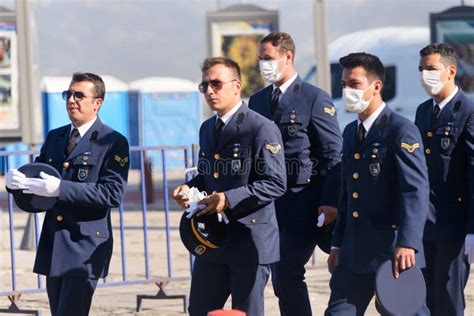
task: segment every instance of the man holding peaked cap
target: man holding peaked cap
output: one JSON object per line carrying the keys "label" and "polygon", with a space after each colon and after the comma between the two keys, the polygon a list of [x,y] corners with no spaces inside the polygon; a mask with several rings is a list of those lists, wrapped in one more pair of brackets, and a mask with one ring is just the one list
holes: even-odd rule
{"label": "man holding peaked cap", "polygon": [[129,166],[129,147],[126,138],[101,122],[97,115],[105,96],[105,85],[100,77],[91,73],[74,73],[69,88],[62,94],[71,124],[50,131],[35,162],[45,163],[55,168],[59,173],[59,177],[41,171],[36,178],[27,177],[19,170],[11,170],[7,173],[6,182],[8,191],[23,190],[21,194],[46,197],[58,199],[56,204],[46,213],[35,260],[34,272],[45,275],[47,290],[52,316],[88,315],[93,295],[98,279],[107,276],[111,256],[113,239],[110,217],[110,209],[119,206],[123,199],[125,192]]}
{"label": "man holding peaked cap", "polygon": [[[384,66],[376,56],[364,53],[353,53],[341,58],[343,95],[346,109],[358,114],[358,119],[348,125],[343,132],[342,181],[341,195],[328,265],[329,270],[332,274],[330,282],[331,294],[325,315],[363,315],[375,291],[375,277],[377,269],[389,259],[391,279],[399,278],[402,271],[415,265],[424,266],[422,241],[423,229],[428,207],[428,181],[427,170],[419,131],[413,123],[397,114],[385,105],[382,96],[385,73]],[[411,314],[430,315],[421,296],[422,301]]]}
{"label": "man holding peaked cap", "polygon": [[59,179],[62,175],[53,166],[44,163],[34,162],[22,166],[17,170],[12,169],[11,172],[7,173],[7,188],[14,188],[8,191],[13,194],[15,202],[19,208],[27,212],[33,213],[42,212],[52,209],[56,204],[58,200],[56,196],[49,196],[33,194],[28,185],[32,182],[28,178],[39,178],[51,176]]}
{"label": "man holding peaked cap", "polygon": [[209,106],[217,114],[204,122],[200,129],[200,149],[197,176],[174,190],[173,197],[182,207],[188,207],[190,202],[186,196],[192,186],[209,194],[199,203],[206,206],[195,215],[215,219],[217,213],[225,216],[229,221],[225,228],[226,242],[224,246],[212,250],[213,256],[198,255],[193,266],[189,310],[191,316],[206,316],[209,311],[222,308],[228,297],[232,294],[232,308],[246,312],[250,316],[264,315],[263,300],[264,289],[269,277],[271,264],[279,260],[279,237],[274,205],[273,201],[284,193],[286,188],[284,159],[280,134],[276,126],[269,120],[250,110],[240,97],[242,86],[239,65],[231,59],[223,57],[206,58],[202,66],[202,81],[198,88],[204,95]]}

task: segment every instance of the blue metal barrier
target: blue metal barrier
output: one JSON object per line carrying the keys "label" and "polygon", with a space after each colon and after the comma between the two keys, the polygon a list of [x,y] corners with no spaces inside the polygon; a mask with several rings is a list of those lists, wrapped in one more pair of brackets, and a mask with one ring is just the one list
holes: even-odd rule
{"label": "blue metal barrier", "polygon": [[[186,275],[177,277],[173,275],[171,238],[170,234],[171,230],[170,223],[169,183],[167,159],[167,153],[171,151],[180,151],[184,152],[183,170],[194,164],[196,160],[196,146],[192,148],[190,156],[188,146],[132,146],[129,151],[137,153],[140,161],[139,182],[139,197],[142,216],[142,221],[144,256],[144,277],[136,279],[130,279],[127,270],[127,251],[125,242],[127,227],[125,216],[126,207],[124,201],[118,209],[121,257],[121,281],[111,281],[105,280],[97,286],[104,287],[154,283],[160,288],[156,296],[137,295],[137,312],[141,307],[141,300],[150,298],[167,299],[183,299],[183,306],[186,312],[187,300],[187,295],[176,295],[170,296],[166,294],[165,287],[168,282],[176,280],[190,280],[190,272]],[[151,164],[147,165],[146,157],[152,152],[161,152],[161,163],[162,185],[164,206],[167,274],[166,276],[158,276],[150,267],[149,241],[148,239],[149,229],[161,228],[149,225],[147,215],[148,209],[147,202],[147,190],[145,181],[146,173],[153,171],[146,168],[151,168]],[[42,276],[38,275],[37,288],[22,288],[17,285],[17,266],[15,248],[15,241],[14,204],[11,194],[6,194],[7,205],[9,220],[10,255],[11,265],[11,290],[0,290],[0,296],[7,296],[11,306],[7,309],[0,309],[0,313],[23,313],[39,315],[39,311],[21,310],[18,306],[19,295],[32,293],[45,292],[42,282]],[[5,165],[3,170],[9,170],[8,157],[25,155],[30,156],[30,161],[39,153],[36,149],[27,151],[0,151],[0,161],[3,160]],[[39,242],[40,220],[39,213],[34,213],[35,245]],[[112,265],[119,263],[113,261]],[[188,158],[192,156],[192,161]]]}

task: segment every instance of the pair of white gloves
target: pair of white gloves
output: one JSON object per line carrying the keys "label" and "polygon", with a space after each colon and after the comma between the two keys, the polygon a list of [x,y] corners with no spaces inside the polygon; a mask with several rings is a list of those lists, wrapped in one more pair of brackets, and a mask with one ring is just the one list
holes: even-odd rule
{"label": "pair of white gloves", "polygon": [[[181,193],[181,195],[187,197],[189,206],[185,211],[187,213],[186,217],[189,218],[193,217],[196,213],[203,209],[207,207],[205,204],[198,204],[196,203],[204,199],[207,195],[205,191],[201,192],[195,187],[191,187],[188,191]],[[218,221],[219,222],[225,221],[223,222],[226,224],[230,223],[225,213],[217,213]]]}
{"label": "pair of white gloves", "polygon": [[40,172],[40,178],[28,178],[21,172],[16,169],[12,169],[7,172],[6,177],[6,187],[12,190],[17,190],[21,189],[26,194],[32,194],[40,196],[49,197],[58,197],[59,195],[60,179],[56,177],[47,174],[43,172]]}

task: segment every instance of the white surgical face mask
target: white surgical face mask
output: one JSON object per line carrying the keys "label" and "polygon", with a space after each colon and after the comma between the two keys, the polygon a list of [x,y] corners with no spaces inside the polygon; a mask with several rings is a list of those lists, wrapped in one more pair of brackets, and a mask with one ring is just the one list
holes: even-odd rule
{"label": "white surgical face mask", "polygon": [[262,76],[266,81],[270,83],[274,83],[281,79],[284,70],[285,70],[287,66],[286,64],[282,71],[278,71],[278,63],[280,59],[278,60],[260,60],[259,63],[260,72]]}
{"label": "white surgical face mask", "polygon": [[363,96],[366,91],[372,86],[374,82],[365,89],[360,89],[344,88],[342,97],[345,105],[345,107],[348,111],[356,113],[361,113],[365,111],[369,105],[372,100],[374,96],[373,96],[367,101],[363,100]]}
{"label": "white surgical face mask", "polygon": [[442,82],[441,79],[441,73],[444,71],[436,70],[423,70],[421,73],[421,82],[423,87],[427,93],[431,96],[437,95],[442,89],[444,86],[446,82]]}

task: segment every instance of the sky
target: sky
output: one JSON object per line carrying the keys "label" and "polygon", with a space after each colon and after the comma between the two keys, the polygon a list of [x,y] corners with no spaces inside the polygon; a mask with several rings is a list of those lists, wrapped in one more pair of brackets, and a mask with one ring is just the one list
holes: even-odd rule
{"label": "sky", "polygon": [[[314,62],[314,48],[313,0],[156,0],[30,0],[36,17],[38,40],[38,54],[40,76],[68,76],[77,71],[89,71],[104,75],[112,75],[126,82],[152,76],[175,77],[196,81],[200,79],[199,65],[208,54],[207,49],[206,13],[235,4],[243,3],[256,5],[262,8],[279,11],[280,30],[291,34],[296,44],[296,67],[303,76]],[[326,7],[328,42],[335,40],[338,36],[355,31],[384,26],[429,26],[429,13],[436,13],[461,4],[462,0],[325,0]],[[0,0],[0,6],[14,9],[14,0]],[[463,0],[466,5],[474,5],[474,0]]]}

